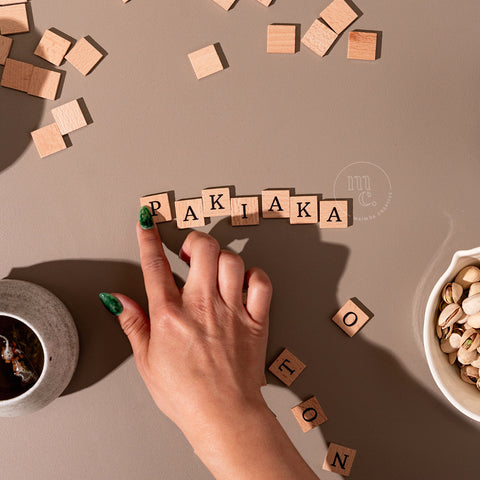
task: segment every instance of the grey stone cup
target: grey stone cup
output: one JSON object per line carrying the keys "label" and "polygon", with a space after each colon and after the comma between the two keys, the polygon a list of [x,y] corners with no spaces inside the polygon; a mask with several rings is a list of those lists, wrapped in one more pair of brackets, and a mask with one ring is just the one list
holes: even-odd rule
{"label": "grey stone cup", "polygon": [[77,365],[79,353],[79,341],[77,329],[71,315],[63,303],[55,296],[44,288],[28,282],[16,280],[0,280],[0,315],[8,316],[21,321],[34,331],[41,343],[44,355],[44,364],[42,372],[36,383],[28,390],[19,396],[9,399],[0,401],[0,417],[13,417],[32,413],[44,407],[60,396],[70,382]]}

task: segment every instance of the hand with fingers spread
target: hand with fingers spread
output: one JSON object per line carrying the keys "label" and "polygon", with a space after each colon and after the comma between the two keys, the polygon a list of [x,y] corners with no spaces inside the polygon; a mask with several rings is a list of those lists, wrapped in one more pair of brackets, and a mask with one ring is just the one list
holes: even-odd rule
{"label": "hand with fingers spread", "polygon": [[[220,250],[218,242],[207,234],[192,232],[185,241],[179,256],[191,266],[187,280],[182,291],[177,288],[157,229],[147,208],[142,206],[137,231],[143,275],[149,303],[148,315],[131,299],[119,293],[99,295],[109,311],[116,315],[131,344],[137,368],[158,407],[179,426],[199,456],[218,480],[309,480],[318,478],[302,459],[265,403],[260,390],[264,373],[272,285],[268,277],[262,270],[255,268],[245,271],[242,259],[232,252]],[[247,301],[243,302],[243,289],[247,288]]]}

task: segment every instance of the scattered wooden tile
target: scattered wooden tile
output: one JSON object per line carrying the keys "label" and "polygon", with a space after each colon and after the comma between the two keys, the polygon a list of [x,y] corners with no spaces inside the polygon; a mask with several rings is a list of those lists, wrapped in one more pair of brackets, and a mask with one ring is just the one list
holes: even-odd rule
{"label": "scattered wooden tile", "polygon": [[213,44],[189,54],[187,54],[198,80],[208,76],[223,70],[223,65],[215,47]]}
{"label": "scattered wooden tile", "polygon": [[347,59],[354,59],[374,61],[377,57],[377,50],[378,32],[365,32],[353,31],[349,33],[348,52]]}
{"label": "scattered wooden tile", "polygon": [[5,35],[29,32],[29,24],[26,6],[25,4],[18,4],[16,5],[12,5],[0,7],[0,34]]}
{"label": "scattered wooden tile", "polygon": [[373,316],[360,302],[355,299],[349,299],[346,303],[335,315],[332,319],[344,332],[352,338]]}
{"label": "scattered wooden tile", "polygon": [[313,396],[302,403],[291,409],[303,432],[305,433],[326,422],[327,421],[327,417],[324,412],[315,396]]}
{"label": "scattered wooden tile", "polygon": [[199,227],[206,225],[203,211],[203,202],[201,198],[187,200],[175,201],[177,227],[180,229]]}
{"label": "scattered wooden tile", "polygon": [[285,53],[289,54],[296,52],[296,33],[297,29],[296,25],[277,25],[273,24],[268,26],[267,35],[267,53]]}
{"label": "scattered wooden tile", "polygon": [[323,57],[328,51],[336,40],[338,36],[334,31],[317,19],[316,19],[309,29],[302,38],[302,43],[318,55]]}
{"label": "scattered wooden tile", "polygon": [[9,5],[15,4],[26,3],[29,1],[27,0],[0,0],[0,6]]}
{"label": "scattered wooden tile", "polygon": [[31,95],[51,100],[55,100],[56,98],[59,85],[61,78],[61,73],[38,67],[34,67],[32,74],[31,79],[27,93]]}
{"label": "scattered wooden tile", "polygon": [[289,387],[294,382],[306,367],[307,366],[291,353],[288,349],[284,349],[282,352],[270,366],[269,371]]}
{"label": "scattered wooden tile", "polygon": [[318,201],[317,196],[295,196],[290,198],[290,224],[312,224],[318,222]]}
{"label": "scattered wooden tile", "polygon": [[127,3],[131,0],[123,0],[123,3]]}
{"label": "scattered wooden tile", "polygon": [[215,188],[202,190],[202,196],[204,213],[205,217],[229,216],[231,213],[231,206],[230,189],[226,186],[221,188]]}
{"label": "scattered wooden tile", "polygon": [[31,64],[7,58],[0,83],[1,86],[25,92],[27,92],[29,87],[34,67]]}
{"label": "scattered wooden tile", "polygon": [[39,154],[41,158],[43,158],[67,148],[64,140],[55,122],[54,123],[30,133],[32,137]]}
{"label": "scattered wooden tile", "polygon": [[34,52],[34,54],[57,66],[60,66],[67,52],[71,45],[71,42],[50,30],[46,30],[41,39]]}
{"label": "scattered wooden tile", "polygon": [[353,464],[357,452],[356,450],[338,444],[330,443],[325,460],[322,468],[327,471],[337,473],[346,476],[350,475]]}
{"label": "scattered wooden tile", "polygon": [[0,65],[5,65],[6,59],[8,58],[11,48],[13,41],[11,38],[3,36],[0,35]]}
{"label": "scattered wooden tile", "polygon": [[255,197],[236,197],[231,199],[231,216],[232,226],[240,226],[259,225],[259,208],[258,197],[254,196]]}
{"label": "scattered wooden tile", "polygon": [[72,101],[52,109],[52,114],[57,124],[62,135],[66,135],[87,125],[87,121],[82,111],[78,100],[74,100]]}
{"label": "scattered wooden tile", "polygon": [[172,220],[172,216],[170,202],[169,198],[168,193],[160,193],[156,194],[145,196],[140,199],[141,206],[147,206],[149,209],[155,223],[160,223],[167,222]]}
{"label": "scattered wooden tile", "polygon": [[348,228],[349,219],[348,216],[348,200],[320,200],[319,204],[320,208],[320,228]]}
{"label": "scattered wooden tile", "polygon": [[230,9],[235,2],[237,0],[215,0],[213,1],[227,11]]}
{"label": "scattered wooden tile", "polygon": [[78,41],[66,55],[65,59],[70,63],[81,73],[86,76],[100,61],[103,57],[103,54],[94,47],[86,38],[83,38]]}
{"label": "scattered wooden tile", "polygon": [[282,189],[280,190],[266,190],[262,191],[262,218],[290,218],[290,190],[286,189]]}
{"label": "scattered wooden tile", "polygon": [[335,0],[320,13],[320,17],[338,34],[342,33],[352,22],[358,18],[357,14],[348,4],[345,0]]}
{"label": "scattered wooden tile", "polygon": [[260,3],[267,7],[271,5],[270,4],[274,1],[272,0],[258,0]]}

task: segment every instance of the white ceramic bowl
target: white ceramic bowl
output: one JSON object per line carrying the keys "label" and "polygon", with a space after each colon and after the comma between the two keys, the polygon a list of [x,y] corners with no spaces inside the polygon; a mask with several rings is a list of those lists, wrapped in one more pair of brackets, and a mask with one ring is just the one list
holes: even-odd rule
{"label": "white ceramic bowl", "polygon": [[449,266],[445,272],[436,283],[431,293],[426,306],[424,322],[424,345],[428,363],[430,370],[437,385],[452,405],[468,417],[480,422],[480,392],[474,385],[470,385],[461,380],[458,367],[449,364],[447,355],[441,351],[435,327],[438,316],[438,310],[441,292],[445,284],[453,280],[461,269],[470,265],[480,266],[480,247],[471,250],[459,251],[455,253]]}

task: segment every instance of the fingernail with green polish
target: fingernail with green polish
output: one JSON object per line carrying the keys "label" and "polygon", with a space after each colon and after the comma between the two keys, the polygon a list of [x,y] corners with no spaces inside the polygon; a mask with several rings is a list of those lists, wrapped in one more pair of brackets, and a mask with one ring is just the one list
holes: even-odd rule
{"label": "fingernail with green polish", "polygon": [[123,307],[121,303],[117,298],[112,295],[108,293],[101,293],[100,292],[99,297],[106,309],[112,314],[116,316],[120,315],[123,311]]}
{"label": "fingernail with green polish", "polygon": [[141,228],[146,230],[154,227],[154,223],[152,217],[152,216],[147,206],[142,206],[139,212],[139,221]]}

